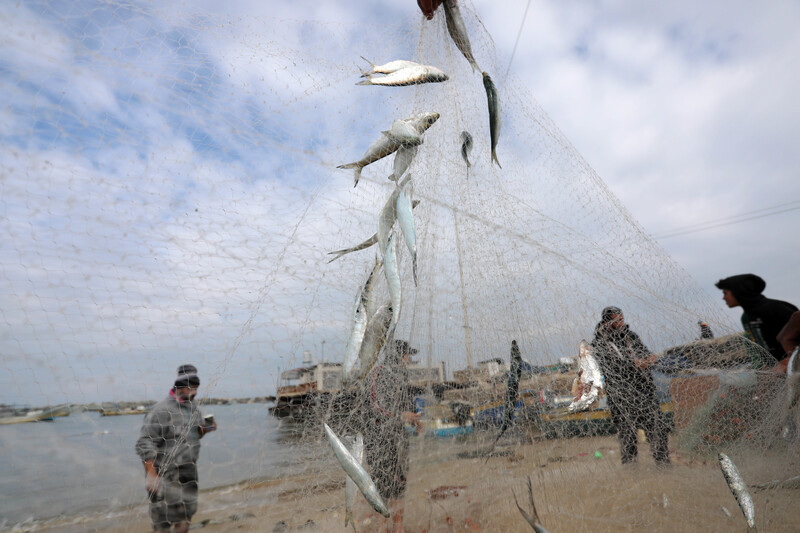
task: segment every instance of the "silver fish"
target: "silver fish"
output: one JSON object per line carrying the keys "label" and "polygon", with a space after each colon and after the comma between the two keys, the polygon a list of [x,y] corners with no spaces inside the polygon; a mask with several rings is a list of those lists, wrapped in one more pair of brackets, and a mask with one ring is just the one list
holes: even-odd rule
{"label": "silver fish", "polygon": [[[336,255],[327,262],[330,263],[348,253],[362,250],[368,248],[378,242],[378,234],[376,233],[369,238],[360,244],[353,247],[339,250],[327,253],[330,255]],[[414,208],[421,202],[418,200],[414,200],[412,204],[412,208]]]}
{"label": "silver fish", "polygon": [[[366,166],[387,156],[395,152],[403,144],[382,132],[379,138],[369,147],[360,160],[336,167],[342,169],[355,169],[354,174],[354,187],[357,185],[360,178],[362,169]],[[439,113],[433,112],[428,112],[415,115],[405,120],[421,135],[439,118]]]}
{"label": "silver fish", "polygon": [[402,179],[394,189],[385,203],[379,214],[377,233],[378,243],[382,253],[385,252],[391,230],[396,219],[396,200],[402,188],[412,176],[408,175]]}
{"label": "silver fish", "polygon": [[393,311],[391,321],[389,326],[390,336],[394,331],[399,318],[402,302],[402,291],[398,265],[397,250],[395,233],[392,233],[389,238],[384,255],[384,271],[389,289],[390,297]]}
{"label": "silver fish", "polygon": [[403,68],[384,76],[377,77],[373,76],[369,76],[364,80],[360,81],[355,85],[361,85],[406,86],[427,83],[436,83],[446,81],[450,78],[440,69],[432,66],[422,65]]}
{"label": "silver fish", "polygon": [[418,146],[402,146],[396,151],[393,167],[393,173],[387,178],[396,182],[400,179],[407,170],[418,152]]}
{"label": "silver fish", "polygon": [[499,138],[501,122],[500,111],[500,105],[496,87],[488,73],[483,72],[483,83],[486,91],[489,111],[489,119],[491,143],[491,151],[492,161],[497,163],[498,167],[502,168],[496,155],[496,148]]}
{"label": "silver fish", "polygon": [[525,520],[526,520],[536,533],[548,533],[541,523],[534,502],[530,477],[528,476],[527,480],[530,505],[531,503],[532,513],[528,513],[522,508],[517,500],[516,495],[512,488],[512,493],[517,507]]}
{"label": "silver fish", "polygon": [[462,145],[461,148],[461,154],[468,168],[471,166],[468,156],[472,149],[473,145],[473,139],[471,135],[468,131],[462,131],[461,134]]}
{"label": "silver fish", "polygon": [[719,452],[718,457],[721,469],[729,487],[741,509],[746,519],[749,530],[755,531],[755,508],[754,503],[745,483],[733,461],[726,455],[726,454]]}
{"label": "silver fish", "polygon": [[405,60],[398,60],[392,61],[383,65],[377,65],[362,56],[360,57],[370,64],[371,68],[370,72],[362,71],[362,77],[367,77],[376,74],[390,74],[404,68],[419,66],[423,66],[421,64]]}
{"label": "silver fish", "polygon": [[353,324],[350,336],[346,345],[343,364],[343,384],[348,384],[350,374],[358,358],[361,346],[366,331],[368,320],[368,307],[371,303],[373,291],[375,276],[382,264],[376,259],[376,263],[356,298],[355,308],[353,312]]}
{"label": "silver fish", "polygon": [[381,306],[369,320],[364,338],[359,355],[360,365],[358,372],[353,372],[353,379],[360,379],[368,373],[377,361],[382,349],[386,342],[390,324],[392,320],[393,312],[391,304],[386,304]]}
{"label": "silver fish", "polygon": [[[345,493],[346,497],[345,508],[345,528],[352,522],[354,525],[352,509],[355,498],[355,493],[357,486],[348,474],[345,481]],[[350,443],[349,449],[354,458],[359,464],[363,465],[364,457],[364,448],[363,437],[360,433],[355,437],[349,437]]]}
{"label": "silver fish", "polygon": [[377,234],[378,233],[374,234],[368,239],[358,245],[353,247],[335,251],[329,253],[329,255],[336,255],[328,261],[328,263],[332,262],[342,256],[346,254],[351,252],[358,251],[368,248],[378,242]]}
{"label": "silver fish", "polygon": [[374,482],[359,461],[357,461],[346,447],[331,429],[328,425],[324,423],[324,429],[328,440],[340,465],[348,476],[351,478],[367,500],[377,512],[386,517],[390,516],[389,510],[383,501]]}
{"label": "silver fish", "polygon": [[783,439],[792,440],[796,435],[797,428],[794,419],[794,409],[800,398],[800,346],[793,351],[788,363],[786,373],[787,399],[787,407],[782,432]]}
{"label": "silver fish", "polygon": [[402,189],[396,200],[396,210],[398,222],[400,229],[407,247],[412,258],[412,269],[415,286],[417,285],[417,256],[415,238],[415,231],[412,202],[410,198],[411,196],[411,182],[409,180]]}
{"label": "silver fish", "polygon": [[579,398],[573,400],[568,407],[569,412],[573,412],[582,411],[587,409],[598,400],[599,396],[603,389],[603,377],[592,347],[586,340],[582,340],[580,344],[578,359],[580,370],[578,380],[581,386],[581,394]]}
{"label": "silver fish", "polygon": [[417,146],[423,142],[420,132],[418,132],[416,127],[410,122],[406,120],[396,119],[389,130],[382,132],[384,134],[405,146]]}
{"label": "silver fish", "polygon": [[449,33],[454,43],[471,65],[474,71],[480,71],[472,53],[471,47],[465,24],[456,0],[445,0],[444,5],[446,24]]}

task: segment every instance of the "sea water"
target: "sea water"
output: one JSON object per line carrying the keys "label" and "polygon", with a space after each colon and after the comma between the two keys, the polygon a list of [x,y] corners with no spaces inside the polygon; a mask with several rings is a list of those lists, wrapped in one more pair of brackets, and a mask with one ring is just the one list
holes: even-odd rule
{"label": "sea water", "polygon": [[[145,415],[103,416],[94,412],[81,412],[53,421],[0,426],[0,527],[25,521],[111,510],[146,502],[143,466],[134,448]],[[275,478],[297,474],[308,468],[309,457],[299,456],[298,428],[271,416],[265,403],[202,406],[203,414],[214,414],[219,430],[204,436],[198,465],[201,490],[254,479]]]}

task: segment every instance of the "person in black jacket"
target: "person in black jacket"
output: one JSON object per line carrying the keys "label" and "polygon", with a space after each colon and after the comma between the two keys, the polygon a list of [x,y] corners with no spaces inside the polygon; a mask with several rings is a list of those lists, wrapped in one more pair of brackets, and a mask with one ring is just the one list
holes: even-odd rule
{"label": "person in black jacket", "polygon": [[788,357],[777,338],[778,334],[794,312],[799,309],[790,303],[765,297],[762,293],[766,286],[765,281],[757,275],[751,274],[743,274],[729,277],[718,281],[715,286],[723,291],[723,299],[730,308],[741,306],[743,310],[741,321],[744,329],[755,342],[771,353],[777,363]]}
{"label": "person in black jacket", "polygon": [[637,334],[626,325],[622,311],[616,307],[607,307],[603,310],[601,322],[596,326],[592,345],[605,380],[608,404],[620,443],[622,464],[636,462],[638,453],[636,432],[640,427],[645,432],[656,464],[663,466],[670,465],[667,428],[658,402],[654,380],[648,369],[657,361],[656,355],[652,356]]}

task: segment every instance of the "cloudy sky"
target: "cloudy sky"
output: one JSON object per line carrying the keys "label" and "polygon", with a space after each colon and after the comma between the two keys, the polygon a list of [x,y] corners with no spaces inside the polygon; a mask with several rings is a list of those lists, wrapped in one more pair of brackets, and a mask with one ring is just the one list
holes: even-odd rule
{"label": "cloudy sky", "polygon": [[[0,38],[0,181],[3,239],[0,249],[0,297],[1,403],[46,403],[159,397],[175,367],[189,359],[205,370],[215,395],[242,396],[273,393],[279,371],[299,365],[304,349],[329,357],[343,346],[349,326],[347,312],[331,315],[326,309],[347,307],[368,264],[340,261],[336,271],[325,269],[325,250],[347,246],[369,236],[373,204],[390,189],[376,178],[352,190],[350,173],[336,170],[344,152],[360,153],[372,138],[356,131],[365,123],[390,124],[385,108],[405,109],[402,93],[354,92],[361,54],[376,60],[436,54],[419,46],[447,40],[442,16],[424,22],[414,2],[331,2],[132,4],[5,2],[0,7],[6,30]],[[495,82],[545,126],[547,115],[625,208],[608,212],[626,224],[628,213],[686,272],[730,328],[740,312],[724,308],[713,282],[732,273],[756,272],[767,281],[766,295],[800,304],[795,264],[800,261],[800,181],[796,177],[800,75],[794,65],[800,43],[794,27],[800,12],[797,3],[683,2],[644,6],[634,2],[464,1],[463,10],[479,61],[491,65]],[[469,71],[450,54],[439,59],[453,70],[449,87],[456,87]],[[526,159],[510,159],[509,150],[527,141],[506,134],[504,164],[513,173]],[[508,132],[529,131],[516,115],[504,117]],[[535,206],[553,221],[569,207]],[[420,88],[415,97],[424,102],[434,89]],[[497,292],[517,288],[507,279]]]}

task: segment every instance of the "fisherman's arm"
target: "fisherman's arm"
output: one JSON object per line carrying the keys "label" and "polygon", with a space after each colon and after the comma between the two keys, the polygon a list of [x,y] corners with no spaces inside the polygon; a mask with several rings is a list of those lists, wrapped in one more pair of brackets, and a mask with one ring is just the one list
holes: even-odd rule
{"label": "fisherman's arm", "polygon": [[404,423],[411,425],[415,430],[417,434],[420,434],[422,430],[421,415],[418,413],[407,411],[401,412],[401,417]]}
{"label": "fisherman's arm", "polygon": [[145,488],[150,493],[157,492],[160,481],[155,463],[158,452],[158,446],[157,442],[161,440],[160,429],[158,418],[155,413],[151,413],[146,416],[145,421],[141,429],[141,433],[136,445],[136,453],[142,459],[146,475]]}
{"label": "fisherman's arm", "polygon": [[634,360],[635,366],[640,369],[647,369],[658,363],[658,356],[651,353],[647,347],[643,343],[637,334],[632,333],[631,341],[633,346]]}

